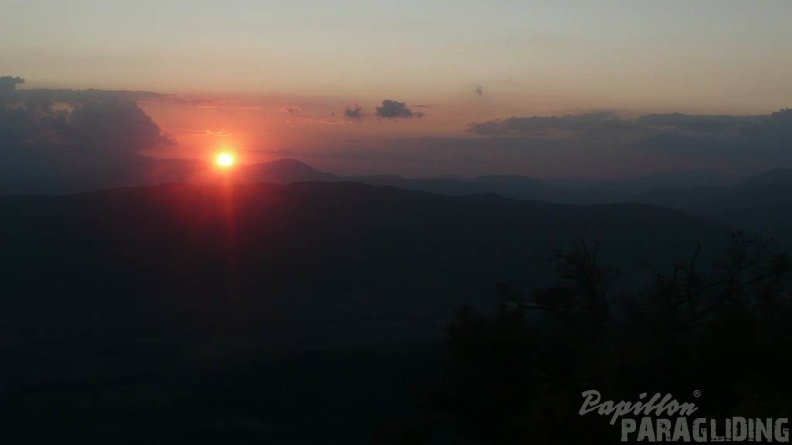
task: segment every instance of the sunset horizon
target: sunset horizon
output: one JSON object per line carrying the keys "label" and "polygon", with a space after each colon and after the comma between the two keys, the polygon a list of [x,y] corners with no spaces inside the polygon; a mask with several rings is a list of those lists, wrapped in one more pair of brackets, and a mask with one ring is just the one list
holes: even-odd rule
{"label": "sunset horizon", "polygon": [[[471,109],[455,118],[445,113],[454,107],[448,104],[415,104],[392,99],[368,102],[291,100],[276,96],[236,95],[184,95],[143,90],[57,89],[36,88],[22,76],[4,76],[16,97],[9,105],[30,100],[45,101],[66,112],[79,104],[99,100],[121,100],[133,102],[168,141],[138,150],[138,155],[161,159],[191,159],[210,160],[229,147],[239,154],[242,165],[293,157],[320,169],[346,175],[392,174],[410,177],[445,176],[517,175],[551,179],[626,179],[660,173],[700,170],[745,177],[776,167],[792,167],[792,158],[776,151],[773,146],[786,143],[789,135],[782,127],[790,113],[786,107],[755,114],[702,114],[678,112],[592,109],[516,115]],[[765,160],[761,152],[764,146],[775,158]],[[679,144],[696,148],[681,150]],[[729,147],[718,152],[717,146]]]}
{"label": "sunset horizon", "polygon": [[[0,34],[0,74],[25,79],[15,87],[21,91],[49,89],[118,91],[141,107],[163,132],[173,136],[173,145],[148,153],[161,158],[210,158],[220,145],[231,141],[247,163],[294,156],[318,168],[342,174],[396,174],[410,176],[511,174],[542,177],[619,179],[675,170],[711,170],[740,175],[757,174],[771,166],[792,166],[792,158],[765,159],[774,145],[792,141],[784,129],[748,140],[740,128],[792,106],[790,31],[783,18],[792,14],[790,3],[774,1],[726,4],[717,1],[644,3],[609,1],[597,6],[578,0],[564,6],[546,1],[492,4],[436,2],[428,6],[411,0],[388,6],[348,0],[333,4],[311,1],[296,5],[262,2],[206,2],[186,8],[178,1],[159,3],[155,13],[146,13],[154,3],[79,1],[71,2],[4,2]],[[682,122],[665,122],[665,134],[630,124],[644,115],[680,113],[700,122],[695,129],[673,129]],[[593,116],[624,121],[621,132],[613,126],[579,122]],[[740,123],[703,124],[715,116],[746,117]],[[746,156],[732,151],[759,146],[759,155]],[[497,131],[485,125],[505,121],[510,124]],[[730,146],[734,149],[692,149],[679,147]],[[528,123],[533,116],[551,118]]]}
{"label": "sunset horizon", "polygon": [[532,445],[750,441],[789,442],[792,344],[792,0],[299,0],[0,0],[0,426],[10,442],[27,443],[245,445]]}

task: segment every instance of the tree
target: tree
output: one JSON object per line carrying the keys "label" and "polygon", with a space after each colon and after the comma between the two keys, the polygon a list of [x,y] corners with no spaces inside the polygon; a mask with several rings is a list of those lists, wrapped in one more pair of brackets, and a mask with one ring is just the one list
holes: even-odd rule
{"label": "tree", "polygon": [[792,393],[787,382],[792,355],[792,329],[787,321],[792,314],[789,281],[790,261],[787,255],[773,252],[772,240],[734,231],[725,250],[709,268],[701,264],[703,246],[697,245],[689,259],[673,264],[669,273],[658,273],[647,290],[614,297],[610,290],[618,271],[599,263],[599,246],[578,236],[567,248],[554,251],[550,258],[557,263],[558,284],[525,292],[510,284],[499,284],[497,304],[491,314],[465,307],[457,312],[448,328],[448,363],[445,382],[432,396],[438,425],[464,439],[493,444],[532,443],[618,442],[618,431],[600,418],[578,416],[584,390],[596,389],[614,400],[635,400],[639,393],[670,393],[683,397],[698,389],[708,396],[696,401],[706,416],[781,416],[792,404]]}

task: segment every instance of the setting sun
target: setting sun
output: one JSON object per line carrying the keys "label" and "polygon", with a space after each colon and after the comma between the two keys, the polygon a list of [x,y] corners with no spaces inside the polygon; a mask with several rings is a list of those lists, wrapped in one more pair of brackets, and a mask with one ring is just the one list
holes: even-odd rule
{"label": "setting sun", "polygon": [[215,160],[216,165],[223,168],[229,168],[235,164],[235,159],[233,155],[228,153],[220,153]]}

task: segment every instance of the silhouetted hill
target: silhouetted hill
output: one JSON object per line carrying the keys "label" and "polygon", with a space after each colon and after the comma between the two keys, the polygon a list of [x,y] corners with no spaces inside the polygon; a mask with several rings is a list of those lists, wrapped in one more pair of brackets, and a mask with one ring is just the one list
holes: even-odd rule
{"label": "silhouetted hill", "polygon": [[792,196],[792,171],[785,169],[775,169],[730,187],[697,187],[681,189],[662,189],[638,195],[632,200],[641,202],[676,209],[709,218],[730,226],[775,237],[787,247],[792,246],[792,208],[789,197]]}
{"label": "silhouetted hill", "polygon": [[738,187],[743,188],[751,188],[780,187],[790,189],[792,189],[792,170],[785,168],[777,168],[768,171],[755,177],[749,179],[739,184]]}
{"label": "silhouetted hill", "polygon": [[448,195],[480,195],[495,194],[510,198],[525,199],[557,203],[586,205],[630,201],[635,195],[665,188],[677,189],[730,186],[737,183],[736,179],[711,172],[699,171],[687,171],[656,174],[629,180],[589,180],[543,179],[511,175],[491,175],[467,178],[455,177],[406,178],[396,175],[373,175],[341,176],[321,171],[295,159],[283,159],[257,164],[242,164],[227,172],[222,172],[206,161],[173,159],[160,160],[144,157],[127,157],[108,161],[100,168],[94,168],[78,174],[68,174],[59,178],[19,178],[0,182],[0,194],[24,193],[64,194],[112,188],[177,183],[209,184],[228,177],[237,183],[277,183],[353,181],[378,186],[389,186]]}
{"label": "silhouetted hill", "polygon": [[220,171],[211,163],[195,159],[156,159],[138,156],[107,159],[102,166],[75,173],[66,173],[61,177],[28,178],[0,181],[0,194],[29,193],[58,195],[116,188],[178,183],[209,184],[227,180],[230,176],[237,183],[258,183],[262,182],[282,184],[298,182],[332,181],[339,179],[334,175],[317,170],[299,161],[292,159],[284,159],[258,164],[245,164],[237,166],[230,172]]}
{"label": "silhouetted hill", "polygon": [[[542,278],[540,257],[586,228],[591,237],[603,241],[605,258],[626,266],[636,259],[654,259],[660,266],[685,255],[699,241],[716,243],[727,229],[674,211],[636,204],[577,207],[486,197],[449,197],[348,183],[302,183],[285,186],[273,185],[200,186],[176,185],[114,190],[59,197],[3,197],[0,201],[7,302],[24,302],[43,296],[66,306],[80,299],[98,297],[103,303],[173,305],[181,311],[204,306],[212,322],[224,312],[258,323],[276,314],[268,309],[257,315],[257,310],[277,304],[304,317],[316,317],[312,330],[341,328],[333,319],[348,316],[365,324],[374,320],[410,320],[417,314],[430,318],[447,314],[449,309],[470,298],[486,297],[499,280]],[[304,330],[295,337],[275,340],[284,346],[312,340],[343,344],[342,336],[312,336]],[[279,313],[276,323],[283,323],[289,318]]]}
{"label": "silhouetted hill", "polygon": [[670,188],[674,189],[696,187],[721,187],[734,185],[738,183],[740,179],[709,171],[685,170],[679,171],[656,173],[633,179],[619,180],[574,180],[562,179],[546,180],[547,183],[560,187],[580,189],[596,189],[617,190],[624,194],[634,194],[664,188]]}
{"label": "silhouetted hill", "polygon": [[623,180],[540,179],[522,176],[508,175],[491,175],[466,178],[426,178],[408,179],[393,175],[381,176],[357,176],[350,179],[373,185],[385,185],[451,195],[496,194],[512,198],[537,200],[565,204],[577,204],[581,205],[623,202],[636,194],[660,188],[669,188],[678,189],[690,187],[705,187],[732,185],[737,183],[737,179],[713,172],[701,171],[681,171],[655,174],[635,179]]}
{"label": "silhouetted hill", "polygon": [[413,190],[417,190],[440,194],[461,196],[470,195],[496,194],[504,197],[542,201],[564,204],[588,204],[616,202],[626,193],[601,188],[577,189],[550,185],[541,180],[527,177],[504,175],[496,175],[467,178],[423,178],[409,179],[392,175],[383,176],[354,176],[349,179],[372,185],[383,186],[390,186]]}
{"label": "silhouetted hill", "polygon": [[0,350],[3,354],[1,414],[10,424],[28,426],[45,423],[53,433],[73,428],[80,438],[86,426],[113,431],[200,431],[206,443],[218,440],[201,419],[210,419],[220,432],[256,430],[256,436],[319,443],[328,430],[336,437],[364,437],[381,416],[399,406],[412,354],[441,339],[445,321],[462,302],[489,308],[497,282],[514,280],[542,284],[553,270],[541,258],[586,227],[590,239],[602,241],[602,260],[638,274],[637,259],[664,268],[674,260],[688,258],[699,241],[711,253],[726,237],[727,228],[677,212],[636,203],[581,207],[488,197],[455,197],[342,182],[337,183],[176,185],[121,189],[55,197],[33,196],[0,196],[0,237],[3,292],[0,301]]}
{"label": "silhouetted hill", "polygon": [[338,179],[335,175],[320,171],[304,163],[294,159],[281,159],[273,161],[259,164],[244,165],[240,167],[238,172],[234,172],[234,177],[239,177],[238,180],[246,182],[263,182],[283,184],[298,182],[313,182],[330,181]]}

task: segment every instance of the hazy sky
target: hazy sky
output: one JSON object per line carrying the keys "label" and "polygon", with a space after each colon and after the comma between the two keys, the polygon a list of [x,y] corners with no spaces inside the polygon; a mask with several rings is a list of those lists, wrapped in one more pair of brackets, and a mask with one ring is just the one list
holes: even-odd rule
{"label": "hazy sky", "polygon": [[[237,149],[271,153],[312,155],[343,152],[340,158],[367,156],[390,162],[408,159],[395,138],[472,138],[469,123],[520,117],[573,114],[607,110],[634,117],[645,113],[676,112],[699,114],[765,115],[792,105],[792,1],[663,0],[477,1],[458,0],[336,1],[69,0],[0,0],[0,75],[24,76],[27,88],[87,88],[146,90],[212,99],[199,106],[143,103],[145,110],[180,143],[180,153],[213,150],[220,134],[235,133]],[[554,174],[618,175],[610,160],[592,157],[558,158]],[[377,117],[376,108],[386,99],[405,103],[412,119],[344,119],[345,107],[361,107],[364,116]],[[382,151],[371,153],[349,141],[375,140]],[[517,172],[491,163],[490,167],[473,169],[470,173]],[[392,163],[372,169],[381,172],[410,170]],[[382,157],[383,138],[390,138],[388,156]],[[324,126],[320,123],[357,123],[362,125]],[[469,157],[471,165],[492,155]],[[424,171],[460,172],[462,167]],[[663,168],[688,164],[674,160]],[[539,170],[523,168],[519,172],[541,174]]]}
{"label": "hazy sky", "polygon": [[518,98],[534,95],[559,95],[569,107],[582,106],[669,107],[684,111],[766,112],[788,104],[792,98],[792,1],[774,1],[687,1],[469,1],[463,0],[335,1],[69,0],[0,0],[0,71],[22,74],[31,85],[74,87],[145,89],[172,92],[222,91],[367,97],[399,95],[405,99],[436,100],[449,99],[483,85],[484,92]]}

